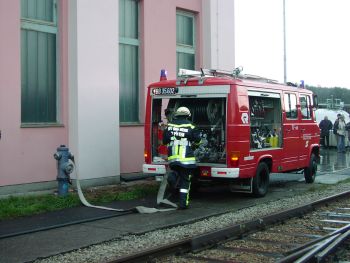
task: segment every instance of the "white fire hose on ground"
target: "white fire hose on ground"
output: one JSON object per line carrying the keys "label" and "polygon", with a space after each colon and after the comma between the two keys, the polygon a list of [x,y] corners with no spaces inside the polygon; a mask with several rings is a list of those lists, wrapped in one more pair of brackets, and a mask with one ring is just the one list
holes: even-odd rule
{"label": "white fire hose on ground", "polygon": [[74,162],[70,160],[69,161],[73,166],[76,177],[76,182],[78,194],[80,200],[85,206],[93,208],[120,212],[133,211],[140,213],[147,214],[159,212],[164,212],[168,211],[175,210],[177,209],[177,205],[165,198],[164,197],[165,192],[167,185],[167,174],[165,174],[163,179],[160,185],[157,196],[157,205],[159,205],[164,204],[169,206],[172,208],[153,208],[141,206],[137,206],[133,208],[125,209],[120,209],[102,206],[98,206],[90,204],[86,199],[83,193],[81,188],[79,176]]}

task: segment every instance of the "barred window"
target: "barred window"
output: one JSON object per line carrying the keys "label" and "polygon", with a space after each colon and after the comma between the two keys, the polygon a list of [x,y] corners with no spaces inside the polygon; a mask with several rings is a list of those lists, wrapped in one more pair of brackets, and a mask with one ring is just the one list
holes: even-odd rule
{"label": "barred window", "polygon": [[58,30],[57,25],[57,0],[21,0],[21,120],[23,124],[34,123],[57,123],[57,34]]}
{"label": "barred window", "polygon": [[139,123],[139,1],[135,0],[119,0],[119,73],[120,95],[119,101],[120,117],[120,123]]}
{"label": "barred window", "polygon": [[177,73],[180,68],[191,69],[195,70],[195,62],[196,46],[195,41],[196,37],[195,30],[195,18],[194,14],[186,12],[181,11],[177,11],[176,18],[176,47],[177,69]]}

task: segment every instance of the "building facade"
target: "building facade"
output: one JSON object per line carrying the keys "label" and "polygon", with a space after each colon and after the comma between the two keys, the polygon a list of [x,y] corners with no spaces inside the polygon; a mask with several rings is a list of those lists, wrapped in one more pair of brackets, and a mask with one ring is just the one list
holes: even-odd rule
{"label": "building facade", "polygon": [[171,1],[153,0],[14,0],[0,0],[0,193],[11,193],[51,188],[56,185],[56,163],[52,156],[59,145],[66,144],[74,155],[80,177],[93,184],[118,182],[122,173],[140,173],[143,161],[143,127],[146,85],[159,80],[160,69],[166,69],[170,78],[175,78],[178,68],[198,69],[203,68],[234,69],[234,0],[175,0]]}

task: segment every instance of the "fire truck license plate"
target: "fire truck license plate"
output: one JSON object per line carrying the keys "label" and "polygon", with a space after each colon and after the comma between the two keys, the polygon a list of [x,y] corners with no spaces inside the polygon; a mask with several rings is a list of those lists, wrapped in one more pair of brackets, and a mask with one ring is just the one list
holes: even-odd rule
{"label": "fire truck license plate", "polygon": [[153,94],[156,95],[173,95],[177,93],[178,92],[178,88],[172,87],[168,87],[164,88],[154,88],[153,90]]}

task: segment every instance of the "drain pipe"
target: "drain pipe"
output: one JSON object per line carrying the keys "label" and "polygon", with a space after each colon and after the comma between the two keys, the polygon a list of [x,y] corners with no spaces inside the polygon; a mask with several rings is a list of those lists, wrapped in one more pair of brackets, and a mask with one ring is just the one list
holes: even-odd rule
{"label": "drain pipe", "polygon": [[54,155],[54,157],[57,161],[57,176],[56,178],[58,182],[58,196],[66,196],[68,193],[69,188],[69,184],[71,184],[70,174],[73,172],[73,167],[72,163],[69,162],[69,160],[74,160],[74,156],[70,153],[68,148],[64,145],[60,145],[57,149],[57,151]]}

